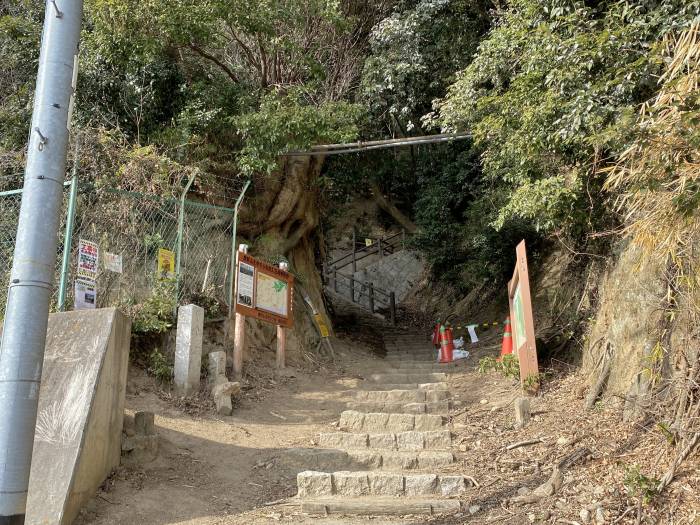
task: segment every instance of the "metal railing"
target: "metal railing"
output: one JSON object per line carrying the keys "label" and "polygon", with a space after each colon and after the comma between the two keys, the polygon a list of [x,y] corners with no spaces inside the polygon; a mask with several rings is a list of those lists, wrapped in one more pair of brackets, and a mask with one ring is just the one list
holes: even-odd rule
{"label": "metal railing", "polygon": [[388,310],[391,324],[396,325],[396,303],[395,292],[385,290],[376,286],[370,281],[363,282],[358,280],[351,276],[339,273],[336,268],[332,268],[330,272],[324,273],[324,284],[333,289],[334,293],[342,294],[342,288],[347,291],[352,302],[362,304],[361,300],[364,296],[367,300],[367,306],[371,313],[375,313],[379,310]]}
{"label": "metal railing", "polygon": [[386,237],[378,239],[368,246],[364,243],[357,241],[355,232],[353,231],[352,249],[346,253],[327,263],[327,268],[334,268],[339,270],[351,264],[353,273],[357,272],[357,262],[369,256],[378,254],[380,257],[386,255],[394,253],[397,247],[405,245],[405,231]]}

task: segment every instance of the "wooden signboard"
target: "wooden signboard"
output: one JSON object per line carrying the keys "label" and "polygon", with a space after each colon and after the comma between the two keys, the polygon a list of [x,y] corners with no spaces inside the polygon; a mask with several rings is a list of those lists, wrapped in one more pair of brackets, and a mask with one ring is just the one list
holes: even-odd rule
{"label": "wooden signboard", "polygon": [[258,260],[243,252],[239,252],[236,279],[236,313],[246,316],[253,317],[280,326],[289,328],[293,327],[292,303],[293,299],[294,279],[290,273],[266,262]]}
{"label": "wooden signboard", "polygon": [[508,288],[510,315],[513,331],[514,352],[518,357],[519,362],[521,383],[526,389],[536,391],[539,387],[539,376],[534,325],[525,242],[523,239],[516,248],[516,264],[512,279],[509,283]]}

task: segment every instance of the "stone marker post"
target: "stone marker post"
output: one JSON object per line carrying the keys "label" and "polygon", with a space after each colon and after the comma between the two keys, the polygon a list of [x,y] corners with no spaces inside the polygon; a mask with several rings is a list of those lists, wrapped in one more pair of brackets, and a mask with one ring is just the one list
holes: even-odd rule
{"label": "stone marker post", "polygon": [[204,309],[198,306],[189,304],[178,308],[176,347],[174,369],[174,379],[176,390],[178,394],[187,396],[199,390],[199,386],[202,352]]}
{"label": "stone marker post", "polygon": [[[277,343],[276,366],[277,370],[285,369],[286,338],[286,331],[285,327],[278,325],[277,328]],[[284,262],[279,262],[279,268],[285,271],[288,271],[288,263]]]}
{"label": "stone marker post", "polygon": [[[233,376],[236,378],[240,378],[242,374],[243,357],[245,342],[245,317],[241,314],[235,313],[234,343],[233,358]],[[235,274],[235,291],[234,304],[236,304],[238,299],[238,253],[236,257]],[[244,244],[239,244],[239,253],[248,253],[248,245]]]}

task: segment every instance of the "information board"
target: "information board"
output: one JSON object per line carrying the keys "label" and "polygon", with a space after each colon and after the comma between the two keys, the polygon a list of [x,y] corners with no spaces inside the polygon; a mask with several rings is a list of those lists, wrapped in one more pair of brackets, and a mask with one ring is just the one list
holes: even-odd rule
{"label": "information board", "polygon": [[254,258],[247,254],[239,252],[236,276],[236,313],[255,318],[274,324],[290,328],[293,324],[292,305],[293,298],[294,278],[290,273],[273,265]]}
{"label": "information board", "polygon": [[521,384],[529,390],[536,391],[539,387],[539,376],[534,323],[531,298],[525,241],[523,239],[516,248],[516,264],[512,279],[509,283],[508,288],[510,311],[514,340],[514,353],[518,356],[520,371]]}

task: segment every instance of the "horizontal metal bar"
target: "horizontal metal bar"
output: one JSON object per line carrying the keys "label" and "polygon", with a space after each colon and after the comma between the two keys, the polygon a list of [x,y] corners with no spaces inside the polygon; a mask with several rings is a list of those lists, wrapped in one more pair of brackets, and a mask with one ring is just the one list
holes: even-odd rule
{"label": "horizontal metal bar", "polygon": [[401,139],[386,141],[379,141],[359,143],[350,143],[346,145],[333,145],[336,149],[323,149],[323,146],[314,146],[311,150],[303,151],[291,151],[281,154],[281,156],[299,156],[328,155],[335,155],[382,149],[446,142],[469,139],[473,135],[464,133],[466,134],[448,134]]}
{"label": "horizontal metal bar", "polygon": [[[4,191],[0,192],[0,197],[4,197],[9,196],[21,194],[23,192],[23,188],[19,188],[17,189]],[[64,187],[71,186],[71,182],[72,181],[68,180],[63,183]]]}

